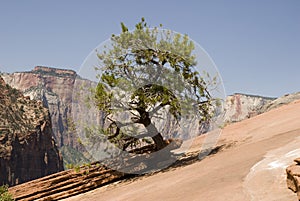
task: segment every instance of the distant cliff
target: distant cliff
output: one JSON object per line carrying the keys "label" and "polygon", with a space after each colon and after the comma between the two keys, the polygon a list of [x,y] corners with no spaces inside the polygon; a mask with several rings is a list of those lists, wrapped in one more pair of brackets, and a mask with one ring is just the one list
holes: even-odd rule
{"label": "distant cliff", "polygon": [[289,94],[288,94],[278,98],[265,97],[238,93],[231,95],[226,98],[225,109],[226,113],[225,114],[224,122],[237,122],[263,113],[269,111],[273,109],[292,102],[296,100],[300,99],[300,92]]}
{"label": "distant cliff", "polygon": [[[67,123],[67,119],[70,115],[70,110],[69,108],[72,101],[72,92],[76,74],[73,74],[73,71],[64,70],[58,69],[52,69],[45,67],[35,67],[33,71],[27,72],[18,72],[16,73],[3,75],[5,82],[23,92],[24,95],[30,97],[30,99],[39,100],[43,102],[44,106],[48,107],[50,112],[53,125],[54,135],[56,141],[59,147],[63,146],[65,144],[72,144],[76,143],[72,137],[71,134],[67,133],[66,125]],[[59,73],[63,72],[63,74]]]}
{"label": "distant cliff", "polygon": [[[89,85],[93,82],[83,79],[79,79],[75,71],[62,69],[37,66],[32,71],[26,72],[18,72],[10,74],[4,74],[2,75],[6,83],[22,91],[25,96],[29,96],[31,100],[38,100],[42,101],[43,105],[49,109],[53,127],[53,131],[55,140],[64,157],[63,156],[65,164],[70,163],[83,163],[89,160],[83,155],[81,154],[85,152],[84,146],[81,143],[79,138],[74,130],[74,127],[72,119],[72,100],[74,84],[76,80],[82,84],[80,85]],[[78,107],[73,109],[78,110]],[[79,84],[75,85],[79,87]]]}
{"label": "distant cliff", "polygon": [[7,85],[0,76],[0,173],[0,185],[5,184],[13,185],[18,184],[63,170],[62,159],[56,146],[53,137],[51,121],[48,109],[44,108],[41,101],[31,100],[27,97],[24,97],[20,91]]}
{"label": "distant cliff", "polygon": [[266,97],[243,94],[237,93],[236,94],[228,96],[226,99],[225,108],[226,114],[225,112],[225,117],[224,121],[227,122],[237,122],[257,115],[264,112],[265,108],[273,101],[276,99],[274,98]]}
{"label": "distant cliff", "polygon": [[287,94],[283,96],[273,100],[273,101],[270,102],[262,108],[262,112],[270,111],[271,110],[286,104],[288,104],[296,100],[300,99],[300,92],[295,92],[297,93]]}

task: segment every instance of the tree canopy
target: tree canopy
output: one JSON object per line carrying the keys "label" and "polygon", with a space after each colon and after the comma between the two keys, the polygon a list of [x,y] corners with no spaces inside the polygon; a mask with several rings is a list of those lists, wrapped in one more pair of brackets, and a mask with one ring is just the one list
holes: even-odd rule
{"label": "tree canopy", "polygon": [[[154,143],[157,151],[166,146],[163,133],[158,130],[154,119],[163,119],[167,117],[162,114],[171,115],[178,124],[184,119],[191,118],[197,118],[199,124],[208,123],[213,116],[212,105],[212,98],[208,89],[209,83],[204,79],[207,74],[196,70],[197,61],[196,56],[193,52],[195,48],[193,41],[188,36],[166,30],[160,27],[150,28],[142,17],[140,22],[136,24],[135,29],[131,32],[124,23],[121,23],[122,32],[118,35],[112,35],[109,43],[104,47],[103,51],[98,51],[99,66],[94,67],[98,73],[99,82],[95,90],[94,96],[97,107],[105,113],[105,123],[103,126],[103,133],[105,133],[110,141],[118,145],[121,149],[126,150],[129,146],[133,146],[143,142]],[[136,131],[140,129],[144,130],[142,134]]]}

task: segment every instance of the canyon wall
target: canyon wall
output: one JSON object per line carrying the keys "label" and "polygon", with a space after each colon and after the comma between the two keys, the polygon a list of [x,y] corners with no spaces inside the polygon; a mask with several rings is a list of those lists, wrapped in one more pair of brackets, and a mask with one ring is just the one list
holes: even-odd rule
{"label": "canyon wall", "polygon": [[89,156],[82,153],[86,153],[84,146],[83,146],[79,137],[76,132],[75,126],[73,120],[72,107],[76,113],[77,110],[87,115],[90,113],[80,109],[80,105],[73,99],[73,91],[75,86],[76,94],[81,92],[80,96],[85,96],[86,91],[94,82],[79,78],[75,71],[38,66],[31,71],[25,72],[18,72],[10,74],[3,74],[4,81],[21,91],[26,96],[30,97],[31,100],[38,100],[42,101],[43,105],[48,108],[50,113],[55,141],[63,156],[64,160],[64,165],[69,164],[81,164],[89,161]]}
{"label": "canyon wall", "polygon": [[258,96],[243,94],[238,93],[231,95],[226,98],[225,106],[225,113],[224,122],[238,122],[247,118],[249,118],[257,115],[264,112],[265,108],[273,101],[276,99],[274,98],[273,98]]}
{"label": "canyon wall", "polygon": [[28,97],[24,97],[21,92],[7,85],[0,76],[0,159],[0,185],[5,184],[14,185],[45,176],[63,170],[62,158],[56,146],[53,136],[51,121],[48,109],[44,107],[41,101],[32,100]]}

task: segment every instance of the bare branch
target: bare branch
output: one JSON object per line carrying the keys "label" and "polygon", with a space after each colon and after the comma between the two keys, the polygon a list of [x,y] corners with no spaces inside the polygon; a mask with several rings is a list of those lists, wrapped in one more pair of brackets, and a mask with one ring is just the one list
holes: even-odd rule
{"label": "bare branch", "polygon": [[120,128],[131,125],[135,124],[136,123],[132,122],[123,123],[119,121],[114,120],[109,117],[106,118],[112,122],[109,126],[110,128],[110,126],[115,124],[118,128]]}
{"label": "bare branch", "polygon": [[150,118],[152,116],[159,110],[165,106],[169,104],[170,103],[166,103],[164,104],[162,103],[160,104],[151,111],[149,113]]}

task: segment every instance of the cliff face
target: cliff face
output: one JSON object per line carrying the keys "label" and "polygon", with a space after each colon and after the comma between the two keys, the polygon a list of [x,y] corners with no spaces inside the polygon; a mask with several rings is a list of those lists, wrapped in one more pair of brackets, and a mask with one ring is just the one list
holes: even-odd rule
{"label": "cliff face", "polygon": [[257,115],[271,110],[281,106],[284,105],[288,104],[296,100],[300,99],[300,92],[289,94],[288,94],[278,98],[274,98],[258,96],[236,93],[238,94],[231,95],[226,98],[225,109],[226,112],[224,121],[227,122],[237,122]]}
{"label": "cliff face", "polygon": [[24,97],[21,92],[7,85],[0,76],[0,161],[0,185],[5,184],[13,185],[21,183],[63,170],[62,159],[55,144],[53,137],[52,128],[49,112],[46,108],[43,107],[42,102],[28,99],[28,97]]}
{"label": "cliff face", "polygon": [[[20,72],[9,74],[4,74],[3,77],[5,82],[21,91],[25,96],[29,96],[31,100],[38,100],[42,101],[43,105],[49,109],[53,129],[54,137],[58,147],[62,152],[65,164],[68,163],[74,163],[87,162],[87,159],[80,153],[85,151],[84,147],[81,143],[77,135],[74,131],[74,126],[72,120],[72,104],[74,105],[72,101],[73,91],[75,81],[79,82],[83,85],[93,83],[86,80],[76,79],[77,74],[71,70],[67,70],[37,66],[32,71],[26,72]],[[79,84],[75,85],[79,87]]]}
{"label": "cliff face", "polygon": [[264,108],[271,103],[271,102],[276,99],[266,97],[256,96],[244,94],[233,94],[235,95],[231,95],[226,98],[225,109],[226,112],[224,121],[227,122],[237,122],[247,118],[249,118],[264,112]]}
{"label": "cliff face", "polygon": [[35,67],[33,71],[27,72],[16,73],[3,75],[4,81],[11,86],[23,92],[24,96],[29,96],[33,100],[41,100],[44,106],[48,108],[50,112],[53,125],[54,136],[59,148],[65,144],[74,144],[74,139],[68,134],[66,126],[67,122],[65,121],[70,115],[70,105],[72,101],[72,95],[73,87],[76,75],[74,71],[55,69],[44,67]]}

